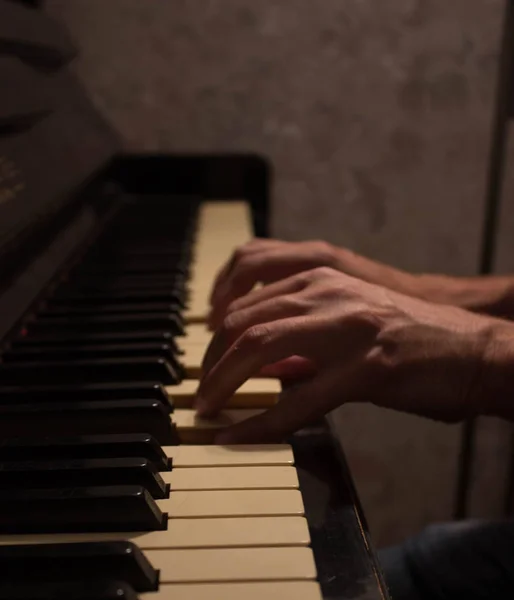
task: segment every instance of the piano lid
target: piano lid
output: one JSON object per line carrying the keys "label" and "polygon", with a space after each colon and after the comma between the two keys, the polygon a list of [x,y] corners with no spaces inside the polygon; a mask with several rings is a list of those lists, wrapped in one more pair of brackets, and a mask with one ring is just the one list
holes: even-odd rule
{"label": "piano lid", "polygon": [[[72,56],[72,45],[65,31],[42,11],[4,0],[0,0],[0,89],[7,91],[0,100],[0,258],[8,246],[12,252],[12,242],[34,225],[51,216],[68,201],[77,190],[105,165],[117,152],[120,146],[118,137],[96,109],[79,83],[64,63]],[[41,68],[41,64],[51,65],[53,69]]]}

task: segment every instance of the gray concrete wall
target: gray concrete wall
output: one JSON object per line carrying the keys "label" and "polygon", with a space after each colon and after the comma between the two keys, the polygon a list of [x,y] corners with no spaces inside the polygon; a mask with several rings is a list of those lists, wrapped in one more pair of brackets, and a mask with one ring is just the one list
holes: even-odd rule
{"label": "gray concrete wall", "polygon": [[[255,151],[268,155],[275,168],[272,223],[274,235],[289,239],[324,238],[409,269],[444,271],[459,274],[476,272],[477,264],[502,0],[325,0],[318,2],[303,0],[174,0],[170,2],[151,0],[49,0],[49,10],[65,21],[83,48],[77,69],[98,105],[123,135],[128,148],[185,151]],[[377,543],[395,541],[433,520],[449,518],[453,496],[459,429],[367,407],[347,407],[337,414],[339,428]],[[475,510],[489,515],[498,511],[502,474],[488,467],[504,453],[504,440],[500,444],[496,423],[481,436],[481,479],[476,486]],[[513,248],[504,232],[502,258]]]}

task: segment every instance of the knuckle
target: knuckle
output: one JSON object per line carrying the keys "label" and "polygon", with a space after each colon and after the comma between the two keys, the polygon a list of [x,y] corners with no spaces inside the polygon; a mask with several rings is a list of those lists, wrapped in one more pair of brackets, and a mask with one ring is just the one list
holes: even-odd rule
{"label": "knuckle", "polygon": [[225,310],[225,314],[228,318],[228,316],[233,314],[234,313],[238,310],[238,306],[240,302],[240,298],[232,301],[226,306]]}
{"label": "knuckle", "polygon": [[243,334],[240,340],[240,347],[245,350],[252,351],[268,344],[271,340],[271,332],[267,326],[260,324],[251,327]]}
{"label": "knuckle", "polygon": [[328,242],[323,240],[319,240],[312,243],[312,249],[323,263],[329,264],[333,255],[333,246]]}
{"label": "knuckle", "polygon": [[233,337],[238,328],[238,320],[235,314],[231,313],[226,315],[223,321],[221,328],[221,332],[223,336],[229,338]]}
{"label": "knuckle", "polygon": [[280,302],[284,311],[288,313],[296,314],[300,313],[301,314],[307,312],[310,305],[310,303],[308,299],[300,294],[291,293],[284,296],[280,299]]}
{"label": "knuckle", "polygon": [[239,260],[235,264],[232,271],[232,279],[236,285],[245,281],[249,274],[251,272],[256,261],[255,257],[250,254],[243,254]]}
{"label": "knuckle", "polygon": [[394,344],[377,344],[372,351],[365,356],[364,361],[367,374],[376,381],[384,381],[389,378],[402,367],[402,361],[400,357],[400,349]]}
{"label": "knuckle", "polygon": [[322,286],[336,286],[341,284],[339,279],[334,280],[334,276],[341,277],[341,273],[328,266],[320,266],[307,271],[303,271],[297,275],[297,289],[294,291],[300,291],[306,288],[314,287],[319,288]]}
{"label": "knuckle", "polygon": [[342,299],[342,290],[340,286],[333,283],[334,282],[320,281],[316,281],[312,288],[312,293],[315,298],[324,301],[331,301],[335,300]]}
{"label": "knuckle", "polygon": [[380,331],[382,328],[382,321],[380,317],[376,312],[371,309],[364,306],[358,306],[351,312],[349,318],[357,325],[368,328],[376,332]]}
{"label": "knuckle", "polygon": [[238,246],[234,251],[233,255],[235,260],[237,261],[241,260],[245,255],[246,257],[247,250],[247,246],[246,244],[244,245]]}
{"label": "knuckle", "polygon": [[326,266],[320,266],[313,270],[313,278],[317,280],[327,279],[332,277],[338,272],[336,271],[330,267]]}
{"label": "knuckle", "polygon": [[311,275],[309,271],[303,271],[291,277],[292,284],[293,282],[292,289],[292,293],[300,292],[307,288],[310,282]]}

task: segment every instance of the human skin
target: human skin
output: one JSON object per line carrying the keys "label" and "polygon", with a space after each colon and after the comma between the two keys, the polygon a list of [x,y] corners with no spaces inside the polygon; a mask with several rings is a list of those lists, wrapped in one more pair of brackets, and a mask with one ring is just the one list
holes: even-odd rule
{"label": "human skin", "polygon": [[214,416],[245,380],[258,374],[274,375],[288,382],[278,403],[268,410],[220,433],[217,443],[262,442],[278,441],[341,404],[363,402],[449,422],[488,413],[513,420],[514,410],[509,394],[514,390],[514,326],[507,321],[482,315],[454,306],[430,302],[351,276],[329,267],[320,267],[300,272],[245,294],[230,302],[206,352],[196,403],[199,415]]}
{"label": "human skin", "polygon": [[497,317],[514,318],[514,276],[466,277],[453,277],[437,274],[413,274],[367,258],[340,247],[321,241],[293,242],[257,238],[237,249],[231,259],[222,268],[215,281],[211,296],[212,311],[209,320],[210,326],[214,329],[221,324],[227,308],[233,301],[249,292],[258,283],[270,283],[313,268],[326,266],[371,283],[383,286],[398,292],[431,302],[446,304]]}

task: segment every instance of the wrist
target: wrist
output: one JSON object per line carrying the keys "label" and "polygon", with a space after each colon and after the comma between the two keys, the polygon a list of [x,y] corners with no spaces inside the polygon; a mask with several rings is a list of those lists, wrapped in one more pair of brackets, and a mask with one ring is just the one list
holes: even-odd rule
{"label": "wrist", "polygon": [[463,308],[470,309],[469,305],[473,303],[470,297],[470,291],[464,279],[450,276],[434,274],[420,274],[415,276],[416,282],[415,286],[419,294],[419,297],[427,301],[439,304],[444,304],[456,306]]}
{"label": "wrist", "polygon": [[431,302],[456,306],[470,311],[489,315],[495,317],[502,317],[506,318],[514,316],[514,278],[497,276],[491,277],[454,277],[428,274],[416,276],[418,281],[415,286],[418,291],[419,297]]}
{"label": "wrist", "polygon": [[480,385],[480,414],[495,416],[507,419],[514,420],[514,325],[500,321],[494,321],[491,326],[491,331],[484,354],[484,359]]}
{"label": "wrist", "polygon": [[333,268],[353,277],[357,278],[372,284],[378,285],[409,296],[422,298],[418,285],[418,281],[415,275],[376,261],[355,253],[348,249],[339,247],[333,247]]}

